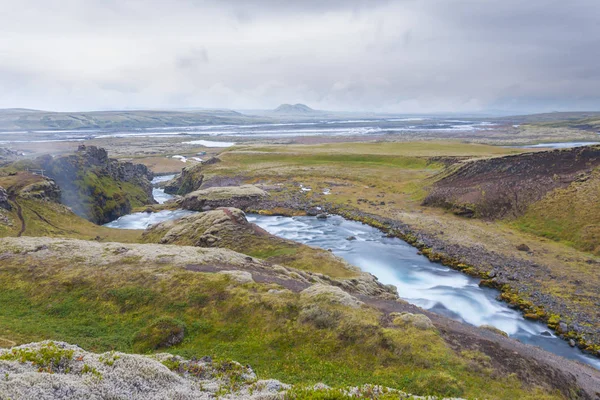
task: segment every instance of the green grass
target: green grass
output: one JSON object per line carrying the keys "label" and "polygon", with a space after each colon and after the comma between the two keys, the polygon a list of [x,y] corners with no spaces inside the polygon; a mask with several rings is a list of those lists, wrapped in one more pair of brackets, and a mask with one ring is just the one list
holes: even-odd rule
{"label": "green grass", "polygon": [[518,229],[557,241],[584,251],[600,255],[600,169],[596,169],[586,180],[572,183],[569,187],[551,192],[542,200],[530,206],[525,214],[512,223]]}
{"label": "green grass", "polygon": [[273,294],[267,291],[275,285],[251,284],[234,287],[225,275],[196,273],[163,266],[121,266],[117,264],[96,269],[73,262],[69,265],[55,264],[51,260],[37,261],[34,275],[27,266],[33,263],[24,255],[1,265],[0,274],[0,336],[22,343],[47,339],[66,341],[94,351],[116,350],[130,352],[137,348],[165,350],[157,340],[147,348],[148,331],[159,337],[164,326],[171,330],[173,324],[157,325],[157,321],[178,321],[175,325],[186,326],[183,342],[167,351],[187,357],[210,355],[251,365],[261,378],[274,378],[294,384],[307,385],[323,382],[334,387],[379,384],[415,393],[488,398],[541,398],[541,392],[522,388],[516,379],[495,375],[486,365],[473,364],[473,358],[455,354],[435,331],[423,331],[410,327],[400,329],[384,328],[379,324],[380,312],[369,308],[353,309],[318,301],[310,303],[335,317],[335,323],[319,329],[311,318],[299,318],[308,304],[295,293]]}

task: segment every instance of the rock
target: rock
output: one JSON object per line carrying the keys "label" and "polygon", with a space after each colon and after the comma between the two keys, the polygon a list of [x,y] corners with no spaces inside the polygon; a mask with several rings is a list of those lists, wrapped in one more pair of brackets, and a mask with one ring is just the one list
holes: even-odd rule
{"label": "rock", "polygon": [[220,207],[234,207],[244,209],[254,206],[258,202],[268,196],[266,192],[253,185],[241,185],[243,186],[221,187],[212,187],[207,189],[199,190],[189,193],[179,201],[182,208],[195,211],[201,211],[205,207],[217,208]]}
{"label": "rock", "polygon": [[531,250],[526,244],[521,244],[517,246],[517,250],[521,251],[528,252]]}
{"label": "rock", "polygon": [[558,327],[558,331],[561,333],[565,333],[568,332],[568,325],[564,322],[560,322]]}
{"label": "rock", "polygon": [[319,214],[319,210],[317,208],[313,207],[306,209],[306,215],[309,216],[317,216]]}
{"label": "rock", "polygon": [[575,347],[576,344],[574,340],[572,339],[569,340],[569,344],[571,347]]}
{"label": "rock", "polygon": [[306,289],[301,292],[301,296],[310,302],[314,301],[323,300],[330,303],[340,304],[346,306],[354,308],[359,308],[363,303],[348,293],[338,287],[322,284],[315,284]]}
{"label": "rock", "polygon": [[350,236],[346,238],[346,240],[351,241],[357,240],[356,239],[356,237],[354,236]]}
{"label": "rock", "polygon": [[9,211],[13,208],[12,207],[8,200],[8,194],[4,188],[0,186],[0,208],[2,208]]}
{"label": "rock", "polygon": [[485,324],[480,326],[479,327],[479,328],[488,330],[489,331],[499,334],[506,337],[509,337],[509,335],[505,332],[495,327],[490,325]]}
{"label": "rock", "polygon": [[543,331],[539,334],[542,336],[548,337],[552,337],[552,336],[551,332],[550,332],[546,330],[544,331]]}
{"label": "rock", "polygon": [[423,314],[401,313],[391,313],[390,315],[393,319],[393,324],[400,327],[408,325],[411,325],[421,330],[436,329],[432,322],[427,316]]}
{"label": "rock", "polygon": [[[0,349],[0,355],[7,359],[0,362],[0,399],[146,399],[150,400],[167,399],[211,399],[218,398],[260,400],[282,398],[278,393],[290,389],[290,386],[274,380],[257,381],[256,375],[251,368],[232,361],[215,364],[202,360],[191,360],[165,353],[149,355],[140,355],[111,352],[97,354],[85,351],[79,347],[62,342],[47,342],[33,343],[7,350]],[[51,363],[43,368],[33,363],[23,363],[17,358],[11,358],[11,352],[43,355],[49,352],[53,354],[61,354],[60,363]],[[231,388],[235,384],[236,391],[223,395],[220,388]],[[202,371],[202,375],[185,373],[183,371]],[[166,365],[178,366],[171,370]]]}
{"label": "rock", "polygon": [[326,219],[328,218],[327,214],[323,213],[321,213],[315,216],[317,217],[315,218],[320,219]]}
{"label": "rock", "polygon": [[228,275],[232,280],[240,284],[254,283],[254,280],[251,273],[246,271],[232,270],[229,271],[221,271],[217,273],[221,274]]}

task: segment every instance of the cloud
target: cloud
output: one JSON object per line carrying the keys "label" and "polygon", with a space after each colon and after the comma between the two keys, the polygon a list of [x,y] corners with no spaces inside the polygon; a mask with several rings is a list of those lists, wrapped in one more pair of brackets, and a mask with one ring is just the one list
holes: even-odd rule
{"label": "cloud", "polygon": [[368,1],[350,0],[280,2],[275,0],[220,1],[178,0],[167,2],[160,0],[0,0],[3,17],[0,26],[0,107],[24,107],[65,110],[88,109],[204,107],[251,108],[273,108],[282,102],[303,102],[320,109],[402,112],[466,112],[500,109],[515,112],[600,108],[600,54],[594,50],[600,45],[599,2],[588,0],[559,1],[547,0],[427,0]]}

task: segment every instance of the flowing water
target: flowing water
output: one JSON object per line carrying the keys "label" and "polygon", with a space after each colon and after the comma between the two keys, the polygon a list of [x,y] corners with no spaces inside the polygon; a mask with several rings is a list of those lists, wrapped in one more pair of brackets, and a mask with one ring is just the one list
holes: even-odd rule
{"label": "flowing water", "polygon": [[[365,271],[377,276],[380,282],[397,286],[400,297],[413,304],[456,320],[477,326],[488,324],[505,331],[509,336],[525,343],[538,346],[553,353],[588,364],[600,370],[600,360],[583,353],[578,349],[569,347],[568,343],[552,334],[544,324],[524,319],[519,312],[511,309],[504,303],[497,300],[498,290],[479,287],[478,280],[439,264],[431,262],[425,257],[418,254],[418,250],[397,238],[389,238],[375,228],[337,216],[333,216],[325,220],[312,217],[291,217],[248,215],[248,221],[256,224],[274,235],[312,246],[327,249]],[[144,229],[151,225],[167,220],[174,220],[195,212],[185,210],[167,210],[154,213],[137,213],[126,215],[104,226],[122,229]],[[173,197],[156,187],[154,193],[157,202],[165,201]],[[154,184],[171,179],[172,175],[153,179]]]}
{"label": "flowing water", "polygon": [[381,231],[364,224],[347,220],[339,216],[333,216],[325,220],[312,217],[289,217],[248,215],[248,220],[258,225],[272,234],[312,246],[329,249],[350,263],[378,277],[380,283],[396,285],[400,296],[407,301],[423,308],[475,326],[486,324],[496,327],[508,333],[510,337],[515,338],[525,343],[535,345],[562,356],[584,362],[600,369],[600,360],[585,354],[576,348],[571,348],[567,342],[553,335],[544,324],[524,319],[519,312],[511,309],[504,303],[497,300],[498,290],[479,287],[478,280],[439,264],[431,262],[425,257],[418,254],[418,250],[400,239],[385,237]]}
{"label": "flowing water", "polygon": [[[183,210],[164,210],[157,212],[139,212],[126,215],[104,225],[107,227],[121,229],[145,229],[150,226],[164,221],[178,219],[184,216],[195,213],[193,211]],[[167,175],[163,176],[157,176],[152,181],[153,187],[153,197],[160,205],[174,197],[172,195],[165,193],[164,189],[156,186],[159,183],[173,179],[174,175]]]}

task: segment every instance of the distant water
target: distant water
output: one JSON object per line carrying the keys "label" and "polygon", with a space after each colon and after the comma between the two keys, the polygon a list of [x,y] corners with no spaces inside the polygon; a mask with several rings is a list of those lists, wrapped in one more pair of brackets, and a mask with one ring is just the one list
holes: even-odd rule
{"label": "distant water", "polygon": [[[212,140],[204,140],[208,136],[279,138],[297,136],[348,136],[382,134],[394,134],[398,135],[422,132],[464,132],[485,131],[494,128],[495,123],[483,121],[435,118],[408,117],[403,118],[344,119],[303,122],[250,124],[242,125],[203,125],[179,127],[160,127],[116,130],[112,129],[78,130],[62,130],[58,131],[46,130],[30,131],[34,134],[43,135],[38,141],[84,140],[98,138],[127,137],[166,137],[181,136],[183,143],[196,144],[208,147],[227,147],[234,144],[233,142],[220,142]],[[0,133],[0,142],[12,143],[23,140],[19,137],[14,136],[20,132]]]}
{"label": "distant water", "polygon": [[591,145],[600,145],[600,142],[559,142],[555,143],[543,143],[531,145],[515,146],[510,146],[517,148],[551,148],[555,149],[579,147]]}
{"label": "distant water", "polygon": [[[578,348],[571,348],[568,343],[552,334],[544,324],[524,319],[519,312],[511,309],[504,303],[497,300],[498,291],[492,289],[479,287],[478,280],[439,264],[433,263],[423,256],[416,254],[418,250],[399,239],[385,237],[382,232],[372,227],[335,216],[323,220],[312,217],[282,217],[249,215],[247,219],[274,235],[324,249],[331,249],[333,253],[377,277],[382,283],[395,285],[401,297],[413,304],[456,320],[477,326],[488,324],[507,332],[510,336],[528,344],[536,345],[561,356],[587,363],[600,370],[600,359],[584,354]],[[357,240],[346,240],[353,235]]]}

